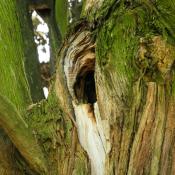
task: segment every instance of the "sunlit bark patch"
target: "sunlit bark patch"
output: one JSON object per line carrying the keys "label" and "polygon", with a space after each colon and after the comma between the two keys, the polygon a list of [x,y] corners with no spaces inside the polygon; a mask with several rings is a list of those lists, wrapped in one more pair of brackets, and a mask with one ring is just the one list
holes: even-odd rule
{"label": "sunlit bark patch", "polygon": [[95,80],[94,76],[95,70],[95,45],[91,38],[91,33],[88,31],[79,32],[79,33],[70,39],[70,44],[66,52],[64,59],[64,71],[66,78],[67,85],[69,92],[71,96],[73,108],[75,113],[77,127],[79,140],[82,146],[86,151],[89,157],[91,164],[91,173],[94,175],[101,175],[105,174],[105,168],[106,156],[109,151],[108,146],[106,139],[106,135],[103,124],[101,119],[96,96]]}
{"label": "sunlit bark patch", "polygon": [[155,37],[140,38],[140,46],[138,52],[138,62],[139,68],[143,69],[145,73],[146,76],[145,76],[148,80],[148,81],[152,80],[151,81],[159,79],[161,74],[161,78],[165,79],[170,71],[174,63],[174,57],[175,55],[174,46],[170,44],[164,39],[160,36],[153,36]]}
{"label": "sunlit bark patch", "polygon": [[[84,92],[79,92],[77,91],[82,91],[82,88],[80,88],[80,84],[84,84],[82,85],[83,87],[85,82],[83,81],[82,80],[86,78],[86,77],[91,71],[92,75],[94,71],[95,61],[94,45],[91,40],[90,36],[90,32],[86,31],[85,31],[81,33],[75,38],[69,39],[72,41],[67,51],[67,53],[64,60],[64,71],[67,78],[67,83],[68,89],[72,98],[72,99],[77,101],[80,100],[81,96],[82,95],[79,94]],[[75,91],[74,87],[75,85],[77,89]]]}
{"label": "sunlit bark patch", "polygon": [[98,0],[100,1],[92,0],[87,0],[85,4],[85,9],[86,13],[88,11],[90,11],[90,9],[94,9],[94,8],[98,9],[102,4],[104,0]]}

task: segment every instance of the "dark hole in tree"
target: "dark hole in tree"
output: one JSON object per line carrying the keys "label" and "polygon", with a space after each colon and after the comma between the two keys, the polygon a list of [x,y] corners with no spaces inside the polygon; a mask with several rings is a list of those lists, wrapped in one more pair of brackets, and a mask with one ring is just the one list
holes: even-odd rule
{"label": "dark hole in tree", "polygon": [[50,16],[51,12],[51,10],[49,9],[40,9],[36,10],[40,17],[41,16],[42,18],[46,18]]}
{"label": "dark hole in tree", "polygon": [[77,80],[74,87],[76,98],[77,98],[79,102],[84,103],[95,103],[96,101],[96,93],[95,86],[94,71],[89,71],[91,72],[87,72],[85,75],[77,77]]}

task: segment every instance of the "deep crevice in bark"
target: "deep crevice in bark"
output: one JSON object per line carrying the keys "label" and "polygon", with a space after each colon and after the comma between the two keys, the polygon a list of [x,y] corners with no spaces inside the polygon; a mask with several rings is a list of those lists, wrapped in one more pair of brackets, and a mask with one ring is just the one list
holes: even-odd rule
{"label": "deep crevice in bark", "polygon": [[86,73],[84,74],[86,75],[78,76],[75,84],[74,87],[76,98],[79,100],[77,101],[82,101],[84,103],[90,103],[92,104],[96,102],[97,101],[96,97],[95,82],[94,75],[94,71],[90,71]]}
{"label": "deep crevice in bark", "polygon": [[105,165],[108,152],[109,154],[110,148],[109,142],[107,139],[109,134],[108,131],[108,123],[104,124],[101,118],[96,96],[95,77],[94,79],[95,69],[95,45],[92,38],[91,32],[85,29],[81,32],[80,30],[75,33],[68,41],[68,47],[64,49],[63,60],[59,63],[63,63],[65,76],[68,90],[71,98],[71,101],[76,122],[77,130],[79,141],[81,145],[87,153],[90,161],[91,167],[91,174],[96,175],[104,175],[106,170]]}

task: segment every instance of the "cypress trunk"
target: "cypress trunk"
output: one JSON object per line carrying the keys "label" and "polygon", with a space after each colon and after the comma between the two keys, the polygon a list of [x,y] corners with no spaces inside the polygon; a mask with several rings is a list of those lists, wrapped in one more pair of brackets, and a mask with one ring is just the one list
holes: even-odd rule
{"label": "cypress trunk", "polygon": [[[30,49],[26,45],[24,37],[30,38],[27,42],[33,45],[31,31],[22,29],[22,22],[28,21],[23,14],[27,14],[27,10],[20,12],[18,1],[9,0],[0,2],[0,17],[1,21],[0,32],[0,66],[1,72],[0,79],[2,83],[0,90],[0,144],[0,174],[17,174],[84,175],[88,174],[97,175],[158,175],[175,174],[175,158],[174,154],[175,144],[175,71],[174,67],[175,51],[175,4],[170,0],[163,1],[139,0],[134,1],[94,0],[84,1],[80,19],[68,27],[68,17],[61,19],[60,16],[68,13],[67,3],[62,0],[49,7],[52,15],[47,19],[54,33],[50,37],[53,49],[53,55],[56,55],[55,48],[60,43],[56,39],[56,29],[60,29],[62,37],[62,45],[57,54],[56,72],[53,78],[48,99],[34,104],[31,95],[38,92],[32,90],[30,79],[26,76],[32,77],[24,66],[25,61],[30,54],[27,54]],[[35,74],[40,77],[35,63]],[[49,1],[43,1],[46,6]],[[58,26],[52,24],[56,21]],[[55,19],[50,18],[55,14]],[[39,88],[40,83],[36,83]],[[41,98],[40,94],[37,99]],[[60,4],[64,5],[64,9]]]}

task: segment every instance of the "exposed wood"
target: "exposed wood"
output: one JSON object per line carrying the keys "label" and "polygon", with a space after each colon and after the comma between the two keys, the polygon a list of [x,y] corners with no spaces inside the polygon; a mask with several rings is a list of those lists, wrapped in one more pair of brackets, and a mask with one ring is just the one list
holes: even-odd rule
{"label": "exposed wood", "polygon": [[[84,18],[73,27],[67,35],[59,52],[55,79],[51,88],[49,98],[35,105],[30,105],[31,109],[26,112],[27,107],[31,102],[30,93],[23,68],[23,59],[24,55],[23,42],[18,20],[13,20],[16,6],[13,0],[7,0],[12,3],[4,9],[10,8],[8,18],[10,22],[6,23],[6,14],[0,12],[3,24],[0,30],[0,39],[3,43],[0,54],[3,58],[11,58],[2,62],[0,79],[3,85],[0,91],[3,95],[0,99],[0,124],[12,142],[8,148],[4,149],[6,144],[1,137],[0,142],[4,152],[0,151],[0,157],[6,157],[8,149],[15,145],[22,155],[27,160],[29,166],[42,175],[47,165],[50,171],[45,174],[78,175],[82,174],[111,175],[175,175],[175,108],[175,73],[174,69],[175,53],[174,31],[175,27],[175,5],[171,0],[153,1],[148,0],[140,1],[91,0],[85,1],[82,14]],[[67,16],[67,4],[63,1],[56,1],[56,11],[66,15],[57,15],[57,21],[63,37],[67,31],[68,20]],[[17,172],[20,165],[11,166],[12,160],[5,158],[6,162],[2,164],[10,167],[9,172],[4,168],[0,169],[3,173]],[[17,35],[5,29],[14,27]],[[46,165],[42,161],[44,160],[42,152],[46,157]],[[4,1],[0,1],[0,5],[8,5]],[[26,121],[22,117],[27,113]],[[20,77],[16,76],[19,68]],[[36,138],[32,133],[34,129]],[[14,45],[13,40],[18,41]],[[28,167],[28,165],[22,165],[22,167]],[[14,85],[14,88],[8,88]],[[40,145],[43,147],[42,151]]]}

